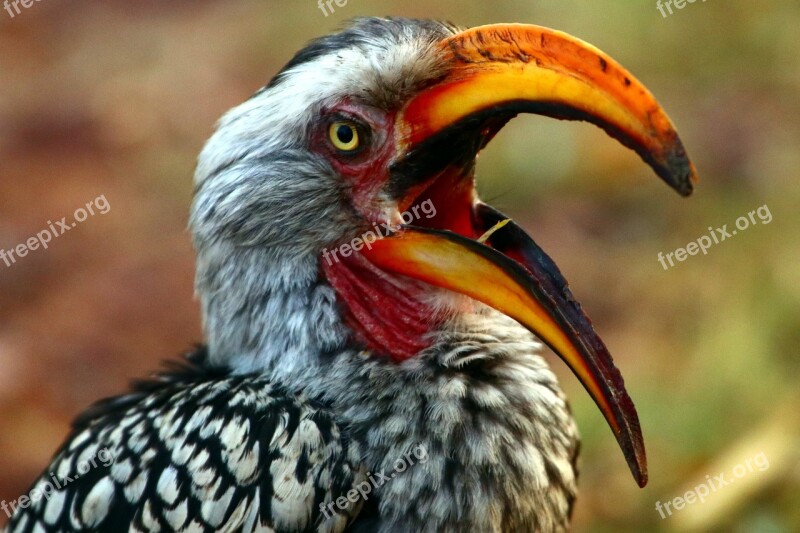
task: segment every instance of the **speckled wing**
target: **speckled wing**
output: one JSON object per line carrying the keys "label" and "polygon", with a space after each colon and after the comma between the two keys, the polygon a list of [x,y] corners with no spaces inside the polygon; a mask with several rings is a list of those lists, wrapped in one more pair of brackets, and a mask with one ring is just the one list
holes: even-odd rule
{"label": "speckled wing", "polygon": [[50,467],[31,488],[32,503],[24,508],[20,506],[7,527],[9,532],[58,531],[220,531],[341,532],[358,512],[362,502],[350,503],[336,514],[321,510],[321,503],[337,500],[364,479],[358,446],[343,436],[331,415],[323,406],[315,405],[300,395],[293,395],[257,376],[235,376],[190,366],[137,385],[134,393],[99,403],[76,421],[74,432],[54,458]]}

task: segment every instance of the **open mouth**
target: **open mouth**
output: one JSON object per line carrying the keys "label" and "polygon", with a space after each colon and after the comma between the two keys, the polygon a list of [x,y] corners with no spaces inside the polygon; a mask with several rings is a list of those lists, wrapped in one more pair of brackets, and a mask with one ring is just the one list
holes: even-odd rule
{"label": "open mouth", "polygon": [[443,78],[414,97],[401,111],[397,122],[400,158],[392,165],[389,191],[401,211],[428,201],[436,207],[436,216],[401,227],[389,238],[377,241],[362,254],[378,268],[469,296],[517,320],[551,348],[568,365],[597,404],[614,433],[639,486],[647,483],[646,456],[637,414],[617,367],[553,261],[520,227],[476,196],[473,178],[475,156],[508,121],[521,111],[594,123],[642,157],[662,179],[683,196],[690,194],[696,173],[669,118],[646,88],[611,58],[590,45],[560,32],[529,25],[498,25],[475,28],[453,36],[441,44],[442,53],[450,57],[450,70]]}

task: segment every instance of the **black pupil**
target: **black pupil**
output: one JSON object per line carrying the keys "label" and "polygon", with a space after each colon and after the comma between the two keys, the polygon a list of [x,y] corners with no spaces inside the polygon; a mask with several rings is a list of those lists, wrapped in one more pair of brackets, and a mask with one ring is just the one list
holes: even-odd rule
{"label": "black pupil", "polygon": [[339,125],[336,131],[337,138],[344,144],[348,144],[352,142],[354,138],[354,131],[352,127],[347,125]]}

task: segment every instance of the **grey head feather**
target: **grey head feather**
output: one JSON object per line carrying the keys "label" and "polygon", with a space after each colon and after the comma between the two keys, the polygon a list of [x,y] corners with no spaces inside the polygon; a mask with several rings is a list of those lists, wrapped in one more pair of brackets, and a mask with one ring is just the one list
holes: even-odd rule
{"label": "grey head feather", "polygon": [[323,109],[348,98],[383,110],[399,105],[420,87],[439,76],[443,67],[432,45],[455,30],[449,25],[427,20],[359,18],[342,32],[316,40],[300,51],[266,87],[226,114],[200,154],[195,177],[195,194],[189,223],[197,256],[196,290],[202,306],[206,334],[213,363],[229,365],[236,372],[262,371],[288,375],[317,362],[320,353],[327,353],[343,346],[347,340],[331,288],[319,280],[319,253],[361,233],[365,224],[349,203],[347,186],[326,160],[309,149],[308,133]]}

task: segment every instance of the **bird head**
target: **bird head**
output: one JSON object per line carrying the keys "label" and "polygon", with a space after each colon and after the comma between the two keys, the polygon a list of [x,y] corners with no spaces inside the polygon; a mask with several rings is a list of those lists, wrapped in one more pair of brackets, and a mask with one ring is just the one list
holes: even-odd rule
{"label": "bird head", "polygon": [[200,156],[191,224],[198,257],[197,285],[212,353],[273,351],[284,355],[252,356],[266,367],[296,368],[304,351],[332,352],[343,343],[361,347],[369,355],[400,366],[416,358],[461,317],[492,307],[528,328],[566,362],[599,407],[615,435],[639,485],[647,480],[645,452],[637,413],[612,358],[553,262],[520,227],[477,197],[474,174],[476,156],[509,120],[521,112],[593,123],[638,154],[667,183],[682,195],[691,194],[695,171],[669,118],[646,88],[613,59],[591,45],[563,33],[532,25],[500,24],[462,31],[443,23],[401,19],[360,19],[339,33],[320,38],[298,53],[267,86],[225,116]]}

